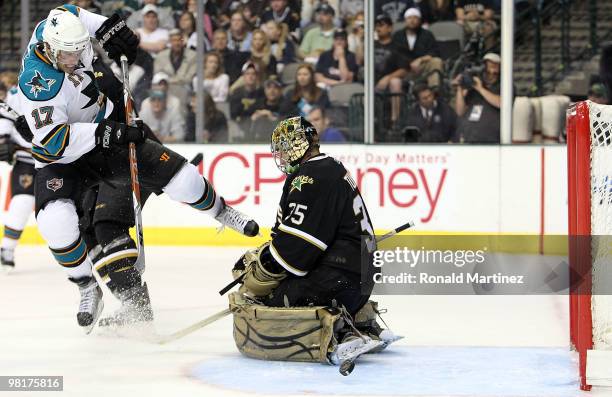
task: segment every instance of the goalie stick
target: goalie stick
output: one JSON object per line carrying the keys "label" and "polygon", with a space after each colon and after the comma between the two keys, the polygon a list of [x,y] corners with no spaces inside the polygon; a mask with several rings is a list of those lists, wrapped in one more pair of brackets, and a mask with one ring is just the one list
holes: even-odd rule
{"label": "goalie stick", "polygon": [[[141,274],[145,271],[145,258],[142,219],[142,207],[138,174],[136,148],[134,143],[130,142],[128,147],[132,192],[133,207],[135,220],[136,234],[138,253],[138,257],[135,266]],[[130,90],[129,81],[128,61],[126,55],[121,55],[120,59],[122,74],[123,91],[125,110],[126,124],[135,127],[137,123],[133,99]]]}

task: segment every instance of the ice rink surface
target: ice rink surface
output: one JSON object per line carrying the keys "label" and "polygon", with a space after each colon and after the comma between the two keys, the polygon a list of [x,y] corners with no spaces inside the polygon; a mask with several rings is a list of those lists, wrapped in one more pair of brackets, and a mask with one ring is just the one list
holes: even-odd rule
{"label": "ice rink surface", "polygon": [[[117,335],[97,328],[87,337],[77,326],[75,316],[79,298],[77,288],[69,282],[46,248],[41,246],[20,246],[17,251],[17,269],[0,280],[0,375],[64,375],[64,391],[43,395],[80,396],[191,396],[348,395],[518,397],[612,396],[612,390],[595,390],[590,393],[579,393],[575,357],[568,350],[568,296],[377,296],[380,307],[389,309],[385,319],[394,332],[406,337],[382,354],[365,356],[350,376],[342,378],[336,367],[319,364],[265,362],[243,358],[233,344],[231,318],[227,317],[185,338],[166,345],[158,345],[133,335]],[[245,248],[147,247],[147,269],[145,274],[156,316],[155,325],[158,334],[169,334],[227,307],[227,299],[216,292],[231,281],[230,268]],[[105,313],[110,313],[118,305],[105,289]],[[25,391],[17,394],[0,392],[0,395],[33,395]]]}

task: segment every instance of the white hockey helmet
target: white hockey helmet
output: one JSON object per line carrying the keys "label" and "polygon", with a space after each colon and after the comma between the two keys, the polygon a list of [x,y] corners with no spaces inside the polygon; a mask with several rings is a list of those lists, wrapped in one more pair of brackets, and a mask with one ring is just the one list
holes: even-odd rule
{"label": "white hockey helmet", "polygon": [[77,16],[68,11],[54,9],[48,14],[42,34],[43,42],[47,44],[49,50],[47,55],[57,69],[60,51],[72,54],[80,54],[81,60],[86,64],[90,63],[93,56],[89,32]]}

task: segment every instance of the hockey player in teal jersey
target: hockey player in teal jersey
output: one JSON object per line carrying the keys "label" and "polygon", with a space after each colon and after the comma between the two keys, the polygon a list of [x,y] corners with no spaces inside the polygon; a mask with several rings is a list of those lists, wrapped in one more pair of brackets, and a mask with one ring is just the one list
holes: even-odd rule
{"label": "hockey player in teal jersey", "polygon": [[[226,205],[206,180],[201,177],[194,166],[187,163],[183,157],[164,146],[149,139],[142,127],[132,127],[118,121],[115,114],[118,110],[98,88],[92,66],[93,54],[90,42],[91,35],[97,37],[111,58],[116,60],[124,53],[133,62],[138,41],[136,37],[116,15],[108,19],[73,6],[66,5],[52,10],[46,20],[37,25],[34,36],[37,42],[31,44],[24,58],[19,81],[19,106],[33,135],[32,152],[37,170],[35,185],[36,217],[39,229],[56,259],[67,271],[69,280],[78,285],[82,297],[77,315],[78,324],[90,333],[102,310],[102,292],[92,274],[92,264],[88,257],[86,244],[79,230],[79,214],[77,206],[85,189],[103,181],[122,183],[130,180],[127,147],[130,142],[136,143],[140,182],[143,187],[158,194],[165,193],[173,200],[186,203],[245,235],[257,235],[258,229],[256,222]],[[128,239],[115,243],[115,255],[120,256],[134,248]],[[121,273],[135,272],[133,259],[129,265],[121,269]]]}

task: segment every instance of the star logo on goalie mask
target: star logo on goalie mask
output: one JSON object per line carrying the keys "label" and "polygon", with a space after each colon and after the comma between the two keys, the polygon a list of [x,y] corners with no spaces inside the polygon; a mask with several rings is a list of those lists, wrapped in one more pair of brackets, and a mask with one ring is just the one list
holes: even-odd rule
{"label": "star logo on goalie mask", "polygon": [[307,184],[313,184],[315,180],[311,177],[305,175],[301,175],[297,177],[291,182],[291,188],[289,193],[291,193],[295,190],[302,191],[302,187]]}
{"label": "star logo on goalie mask", "polygon": [[57,81],[53,79],[45,79],[37,69],[35,74],[29,82],[24,85],[31,87],[30,92],[36,98],[41,91],[50,91],[50,87]]}

